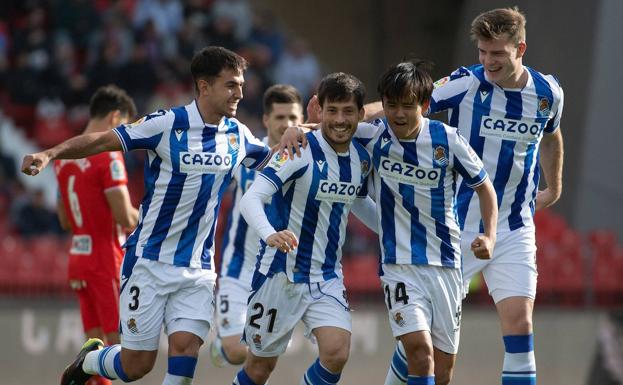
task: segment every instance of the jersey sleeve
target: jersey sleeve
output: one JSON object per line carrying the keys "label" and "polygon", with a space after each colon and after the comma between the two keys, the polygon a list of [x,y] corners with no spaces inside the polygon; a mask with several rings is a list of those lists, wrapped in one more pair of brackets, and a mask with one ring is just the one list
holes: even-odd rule
{"label": "jersey sleeve", "polygon": [[448,130],[448,140],[449,148],[453,156],[453,167],[465,180],[467,184],[470,188],[475,188],[484,182],[488,177],[481,160],[474,151],[469,144],[458,132],[455,128],[447,126]]}
{"label": "jersey sleeve", "polygon": [[385,128],[385,121],[379,118],[369,122],[360,122],[354,135],[353,138],[363,145],[368,151],[372,151],[371,146],[373,145],[372,140],[377,134],[379,132]]}
{"label": "jersey sleeve", "polygon": [[554,133],[560,127],[560,123],[563,109],[564,101],[564,94],[563,90],[560,86],[558,89],[560,94],[558,99],[557,97],[557,104],[555,100],[553,112],[554,114],[552,118],[548,120],[544,131],[549,134]]}
{"label": "jersey sleeve", "polygon": [[303,149],[301,157],[295,156],[291,160],[286,150],[280,153],[274,153],[266,166],[260,175],[267,180],[278,190],[286,183],[301,176],[307,169],[308,165],[312,163],[309,146],[304,151]]}
{"label": "jersey sleeve", "polygon": [[435,113],[449,109],[456,108],[461,102],[473,80],[471,72],[465,67],[461,67],[454,71],[451,75],[438,80],[434,83],[434,87],[429,108],[427,113]]}
{"label": "jersey sleeve", "polygon": [[120,152],[111,152],[107,154],[107,156],[102,158],[99,167],[100,167],[103,189],[104,190],[120,186],[127,185],[128,180],[124,160]]}
{"label": "jersey sleeve", "polygon": [[247,127],[243,125],[242,127],[243,133],[243,144],[245,147],[245,156],[241,163],[246,167],[252,169],[260,169],[267,161],[271,154],[271,149],[259,139],[255,137]]}
{"label": "jersey sleeve", "polygon": [[161,139],[165,130],[172,128],[175,116],[171,111],[160,110],[146,116],[131,124],[122,125],[113,129],[119,138],[124,152],[139,149],[155,150]]}

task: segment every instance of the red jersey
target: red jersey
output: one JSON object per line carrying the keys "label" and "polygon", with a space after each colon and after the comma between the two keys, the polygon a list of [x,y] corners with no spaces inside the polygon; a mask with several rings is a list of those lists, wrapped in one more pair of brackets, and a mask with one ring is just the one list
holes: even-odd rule
{"label": "red jersey", "polygon": [[121,246],[125,240],[125,236],[121,228],[115,221],[105,195],[106,190],[127,185],[127,175],[122,153],[118,151],[98,154],[84,159],[70,160],[56,160],[54,166],[61,198],[68,218],[71,224],[72,234],[71,248],[69,254],[69,280],[79,279],[83,280],[93,276],[119,278],[119,268],[123,255]]}

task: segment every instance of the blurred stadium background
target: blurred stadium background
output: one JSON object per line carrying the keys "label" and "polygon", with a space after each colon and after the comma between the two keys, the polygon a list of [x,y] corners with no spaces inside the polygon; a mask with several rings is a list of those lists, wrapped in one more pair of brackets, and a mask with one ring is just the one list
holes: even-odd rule
{"label": "blurred stadium background", "polygon": [[[469,23],[481,11],[500,6],[518,5],[528,16],[528,49],[524,63],[546,73],[557,74],[565,90],[565,108],[562,125],[566,148],[563,197],[553,209],[537,213],[539,290],[535,320],[537,362],[541,384],[623,384],[623,244],[623,188],[619,148],[623,145],[621,100],[623,49],[622,4],[621,0],[553,0],[531,1],[445,0],[431,2],[400,0],[285,1],[281,0],[4,0],[0,9],[0,334],[4,346],[0,352],[0,384],[13,385],[56,383],[61,370],[83,341],[77,303],[65,281],[67,237],[59,228],[53,209],[57,188],[50,168],[38,178],[26,178],[17,171],[23,154],[48,147],[80,132],[88,119],[88,98],[98,86],[113,82],[127,89],[137,102],[140,114],[185,103],[193,97],[188,66],[194,50],[212,44],[232,48],[251,61],[238,117],[262,137],[261,95],[274,82],[291,83],[309,98],[320,78],[328,72],[343,71],[355,74],[367,84],[370,100],[375,100],[376,78],[386,66],[405,57],[427,58],[436,63],[434,78],[442,77],[460,65],[476,63],[477,53],[468,37]],[[378,247],[376,237],[355,220],[350,222],[344,262],[346,281],[355,307],[352,357],[346,368],[342,384],[381,384],[393,347],[376,271]],[[465,306],[461,347],[454,384],[497,384],[503,351],[496,315],[485,288],[476,285]],[[298,384],[298,377],[315,355],[299,333],[270,383],[275,384]],[[201,358],[196,383],[230,383],[234,370],[211,368],[207,355]],[[142,194],[142,154],[132,152],[127,159],[133,202],[138,205]],[[159,384],[166,369],[163,349],[158,366],[142,383]]]}

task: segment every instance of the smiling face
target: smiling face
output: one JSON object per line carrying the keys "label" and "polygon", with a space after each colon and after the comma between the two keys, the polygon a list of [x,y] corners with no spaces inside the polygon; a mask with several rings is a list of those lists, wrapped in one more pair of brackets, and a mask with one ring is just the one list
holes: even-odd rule
{"label": "smiling face", "polygon": [[235,117],[239,101],[243,98],[242,88],[244,84],[244,77],[242,72],[229,69],[223,69],[211,82],[202,79],[198,80],[200,110],[206,123],[217,124],[223,116],[228,117]]}
{"label": "smiling face", "polygon": [[526,49],[526,43],[522,41],[518,43],[514,43],[508,37],[496,39],[479,39],[477,43],[479,55],[479,61],[484,67],[488,80],[493,82],[504,88],[520,88],[520,79],[523,72],[522,58]]}
{"label": "smiling face", "polygon": [[363,118],[364,110],[359,108],[353,95],[348,101],[334,101],[324,100],[324,104],[321,107],[321,117],[322,121],[321,128],[323,136],[327,142],[331,145],[336,152],[347,152],[353,135],[357,128],[359,120]]}

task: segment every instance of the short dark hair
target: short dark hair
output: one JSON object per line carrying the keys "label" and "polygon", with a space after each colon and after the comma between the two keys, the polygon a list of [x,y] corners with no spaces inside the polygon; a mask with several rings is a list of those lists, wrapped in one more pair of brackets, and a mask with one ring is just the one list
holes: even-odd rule
{"label": "short dark hair", "polygon": [[290,85],[284,84],[277,84],[268,88],[265,92],[263,98],[263,102],[264,114],[269,115],[272,111],[273,103],[298,103],[302,106],[302,99],[301,95],[298,90],[294,87]]}
{"label": "short dark hair", "polygon": [[317,92],[320,105],[322,108],[325,100],[332,101],[349,101],[353,96],[359,109],[363,108],[363,103],[366,95],[366,91],[365,87],[361,81],[353,75],[340,72],[336,72],[325,76],[321,81]]}
{"label": "short dark hair", "polygon": [[90,103],[89,110],[91,118],[103,118],[111,112],[118,110],[129,118],[133,118],[137,113],[135,104],[132,98],[122,89],[114,85],[111,84],[98,88],[91,98]]}
{"label": "short dark hair", "polygon": [[385,98],[389,100],[412,99],[420,105],[426,102],[431,98],[433,89],[433,81],[429,71],[432,65],[429,61],[415,60],[413,61],[405,61],[397,64],[391,67],[381,76],[377,89],[381,99]]}
{"label": "short dark hair", "polygon": [[242,72],[247,69],[248,63],[244,58],[234,52],[219,46],[209,46],[202,49],[195,54],[192,59],[190,69],[196,88],[197,86],[197,81],[201,79],[206,81],[212,83],[217,76],[225,69]]}

